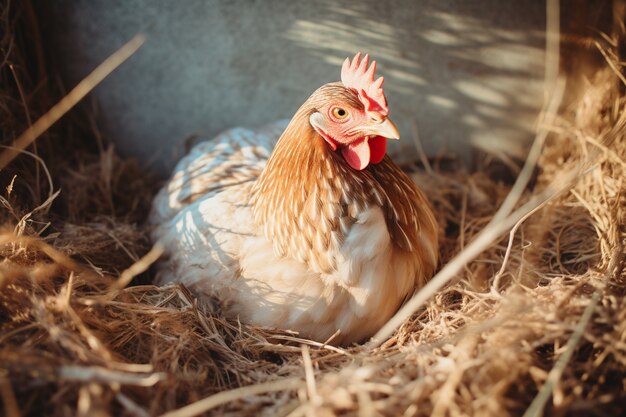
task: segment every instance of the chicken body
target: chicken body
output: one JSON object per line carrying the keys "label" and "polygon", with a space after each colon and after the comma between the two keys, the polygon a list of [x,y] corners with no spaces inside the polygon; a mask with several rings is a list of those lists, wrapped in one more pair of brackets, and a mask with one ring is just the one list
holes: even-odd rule
{"label": "chicken body", "polygon": [[[243,322],[298,331],[303,336],[323,342],[333,335],[332,343],[343,344],[361,341],[375,333],[395,312],[403,301],[431,277],[437,262],[437,226],[427,201],[411,180],[383,153],[381,161],[360,168],[363,151],[352,160],[332,147],[315,126],[323,122],[314,119],[328,101],[339,102],[351,111],[362,107],[355,92],[337,82],[319,88],[300,109],[286,128],[283,122],[256,131],[233,129],[210,141],[200,143],[178,164],[170,181],[156,196],[151,215],[153,239],[165,247],[167,256],[159,263],[158,284],[181,282],[199,294],[217,299],[224,313]],[[372,144],[372,161],[377,152]]]}

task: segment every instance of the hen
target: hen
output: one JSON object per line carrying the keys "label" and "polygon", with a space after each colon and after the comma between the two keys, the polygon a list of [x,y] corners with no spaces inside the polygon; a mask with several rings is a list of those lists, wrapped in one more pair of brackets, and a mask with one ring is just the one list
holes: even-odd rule
{"label": "hen", "polygon": [[286,127],[279,122],[255,132],[238,128],[224,133],[213,140],[200,143],[178,163],[171,179],[155,198],[151,215],[152,238],[164,246],[166,252],[158,267],[157,283],[181,282],[198,294],[217,299],[223,312],[243,322],[298,331],[301,336],[323,341],[333,336],[332,343],[343,344],[361,341],[375,333],[396,311],[403,301],[430,278],[437,263],[437,225],[428,202],[413,182],[386,154],[386,140],[400,138],[397,129],[389,118],[382,77],[374,80],[376,63],[358,53],[352,61],[346,58],[341,73],[341,81],[323,85],[306,100]]}

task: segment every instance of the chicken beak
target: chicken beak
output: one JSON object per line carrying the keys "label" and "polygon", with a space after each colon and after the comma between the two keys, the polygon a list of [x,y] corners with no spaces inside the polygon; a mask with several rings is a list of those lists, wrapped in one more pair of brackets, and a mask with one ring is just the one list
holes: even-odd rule
{"label": "chicken beak", "polygon": [[390,139],[399,139],[400,135],[396,126],[389,118],[385,118],[382,122],[374,122],[369,125],[365,130],[369,134],[377,136],[381,136]]}

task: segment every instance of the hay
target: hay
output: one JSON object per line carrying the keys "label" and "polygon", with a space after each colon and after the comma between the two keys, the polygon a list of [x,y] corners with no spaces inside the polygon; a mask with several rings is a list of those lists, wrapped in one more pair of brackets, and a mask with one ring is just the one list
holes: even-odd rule
{"label": "hay", "polygon": [[[626,239],[626,152],[624,98],[618,58],[608,41],[598,44],[612,65],[606,65],[550,126],[532,187],[526,187],[516,208],[537,200],[539,207],[477,256],[379,346],[336,347],[299,339],[296,334],[250,326],[224,319],[210,303],[196,299],[185,287],[161,288],[150,285],[149,264],[159,252],[152,252],[143,223],[156,184],[132,162],[123,160],[104,142],[94,149],[77,146],[74,154],[58,156],[65,142],[97,137],[99,132],[77,129],[72,122],[51,131],[33,152],[44,160],[54,182],[51,188],[43,166],[27,154],[19,157],[2,173],[3,193],[0,276],[0,395],[5,416],[74,415],[192,416],[209,411],[221,415],[304,416],[356,415],[361,416],[477,416],[538,415],[544,407],[548,415],[625,415],[626,409],[626,271],[623,258]],[[516,166],[486,155],[479,156],[474,172],[467,172],[456,159],[447,155],[429,160],[429,174],[407,166],[434,204],[441,226],[442,266],[474,242],[506,198],[519,171]],[[24,112],[33,96],[11,88],[1,100],[3,138],[15,138],[46,110]],[[7,65],[24,60],[11,45],[16,12],[4,7],[2,51],[12,50],[1,69],[2,82],[15,87],[15,74]],[[556,180],[569,188],[560,194],[548,192]],[[21,73],[23,91],[34,91],[37,82],[26,83],[26,73]],[[561,179],[572,171],[570,183]]]}

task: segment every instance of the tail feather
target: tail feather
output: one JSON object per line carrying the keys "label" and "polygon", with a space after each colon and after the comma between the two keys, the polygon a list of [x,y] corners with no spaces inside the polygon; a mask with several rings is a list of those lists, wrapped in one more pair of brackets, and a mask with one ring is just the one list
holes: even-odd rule
{"label": "tail feather", "polygon": [[182,209],[192,203],[200,197],[215,194],[228,187],[257,179],[264,167],[276,142],[288,124],[285,119],[254,130],[235,128],[224,132],[213,139],[198,143],[177,165],[168,183],[162,188],[154,199],[152,211],[150,215],[150,223],[154,225],[160,224],[172,218]]}

